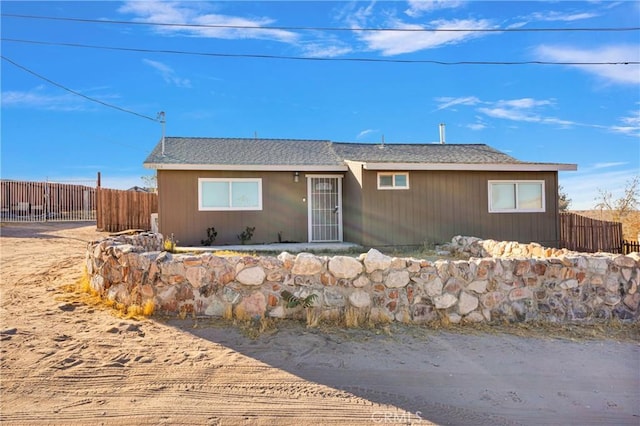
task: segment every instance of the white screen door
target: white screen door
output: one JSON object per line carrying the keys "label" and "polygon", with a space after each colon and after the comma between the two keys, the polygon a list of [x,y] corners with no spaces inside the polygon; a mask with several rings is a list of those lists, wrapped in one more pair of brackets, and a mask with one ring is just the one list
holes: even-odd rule
{"label": "white screen door", "polygon": [[319,242],[342,241],[343,236],[342,227],[342,208],[341,204],[342,194],[342,176],[330,175],[307,175],[308,194],[309,204],[308,210],[309,220],[309,242]]}

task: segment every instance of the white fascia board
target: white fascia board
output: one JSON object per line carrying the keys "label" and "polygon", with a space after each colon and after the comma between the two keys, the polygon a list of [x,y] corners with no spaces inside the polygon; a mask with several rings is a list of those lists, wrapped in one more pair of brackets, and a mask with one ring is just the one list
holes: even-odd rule
{"label": "white fascia board", "polygon": [[368,170],[432,170],[436,171],[440,170],[445,171],[573,171],[577,170],[577,164],[545,163],[374,163],[368,162],[364,164],[364,168]]}
{"label": "white fascia board", "polygon": [[152,163],[144,163],[145,168],[161,170],[202,170],[245,171],[297,171],[301,172],[314,171],[347,171],[348,167],[345,165],[260,165],[239,165],[217,164],[174,164]]}
{"label": "white fascia board", "polygon": [[351,167],[365,167],[363,166],[367,163],[366,162],[360,161],[348,160],[344,160],[345,164],[349,165]]}

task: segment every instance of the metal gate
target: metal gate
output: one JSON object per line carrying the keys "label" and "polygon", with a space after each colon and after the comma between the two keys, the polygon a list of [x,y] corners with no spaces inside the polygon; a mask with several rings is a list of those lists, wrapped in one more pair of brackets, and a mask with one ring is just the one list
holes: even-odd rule
{"label": "metal gate", "polygon": [[34,222],[57,221],[96,221],[96,181],[61,181],[57,182],[47,181],[40,182],[34,181],[22,181],[2,179],[0,183],[0,221],[5,222]]}
{"label": "metal gate", "polygon": [[342,176],[330,175],[307,175],[307,188],[309,201],[309,242],[325,242],[342,241],[343,237],[342,222]]}

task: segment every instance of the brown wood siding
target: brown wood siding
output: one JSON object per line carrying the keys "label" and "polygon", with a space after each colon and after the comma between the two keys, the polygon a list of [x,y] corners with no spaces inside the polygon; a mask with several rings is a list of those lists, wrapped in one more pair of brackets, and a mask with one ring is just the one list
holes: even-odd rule
{"label": "brown wood siding", "polygon": [[362,167],[361,163],[349,163],[350,173],[346,173],[343,182],[343,202],[342,206],[343,216],[343,240],[349,242],[354,242],[358,243],[363,240],[362,192]]}
{"label": "brown wood siding", "polygon": [[[293,172],[248,172],[226,171],[176,171],[158,170],[159,219],[160,232],[167,236],[173,234],[179,246],[201,246],[201,241],[207,237],[207,228],[214,227],[218,233],[214,245],[240,244],[237,236],[248,227],[255,227],[255,232],[249,244],[279,242],[278,232],[282,241],[307,241],[307,204],[304,200],[306,196],[306,182],[304,173],[300,173],[299,182],[294,182]],[[198,178],[262,178],[262,197],[263,209],[259,211],[198,211]]]}
{"label": "brown wood siding", "polygon": [[[552,246],[558,243],[557,172],[499,172],[443,171],[409,171],[410,190],[377,190],[377,172],[364,170],[363,175],[362,204],[362,239],[353,241],[368,246],[388,246],[421,245],[425,243],[440,243],[448,241],[455,235],[465,235],[502,240],[529,242],[533,241]],[[488,213],[488,180],[545,180],[546,211],[542,213]]]}

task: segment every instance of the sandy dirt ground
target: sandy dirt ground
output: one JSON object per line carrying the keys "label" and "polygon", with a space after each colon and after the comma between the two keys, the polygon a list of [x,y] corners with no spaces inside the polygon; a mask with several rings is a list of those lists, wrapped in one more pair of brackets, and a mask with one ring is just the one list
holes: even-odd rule
{"label": "sandy dirt ground", "polygon": [[640,347],[637,341],[604,339],[578,340],[525,337],[503,334],[462,334],[415,327],[392,326],[385,330],[306,329],[303,325],[286,321],[254,338],[220,321],[156,318],[141,321],[118,318],[112,311],[70,300],[62,285],[75,283],[81,277],[86,242],[105,236],[84,223],[62,224],[3,224],[0,230],[0,332],[0,424],[30,424],[209,425],[404,424],[489,425],[640,425]]}

